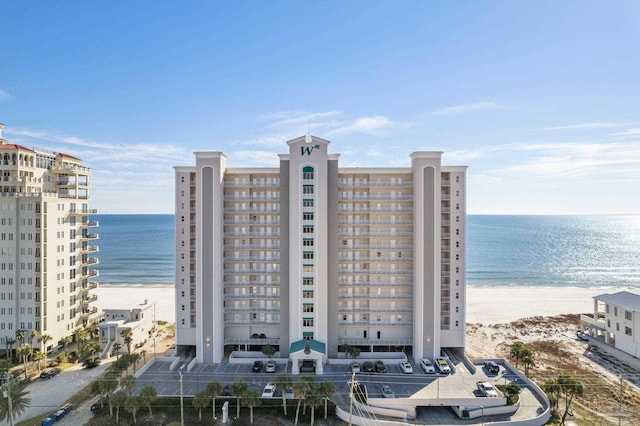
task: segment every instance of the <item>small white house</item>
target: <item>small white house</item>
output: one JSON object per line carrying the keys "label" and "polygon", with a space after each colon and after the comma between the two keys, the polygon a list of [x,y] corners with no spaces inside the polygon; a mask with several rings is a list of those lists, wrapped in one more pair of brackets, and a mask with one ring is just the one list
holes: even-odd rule
{"label": "small white house", "polygon": [[98,324],[100,339],[100,346],[103,350],[101,356],[103,358],[108,358],[113,351],[113,345],[118,342],[121,346],[120,353],[127,353],[126,345],[121,334],[124,329],[131,329],[132,333],[132,349],[137,346],[143,344],[150,335],[154,326],[154,318],[155,304],[145,300],[143,303],[133,307],[122,307],[103,309],[103,313],[104,321]]}
{"label": "small white house", "polygon": [[626,291],[622,291],[612,294],[606,293],[594,297],[594,311],[593,318],[588,316],[581,316],[581,332],[599,340],[637,358],[640,358],[640,295]]}

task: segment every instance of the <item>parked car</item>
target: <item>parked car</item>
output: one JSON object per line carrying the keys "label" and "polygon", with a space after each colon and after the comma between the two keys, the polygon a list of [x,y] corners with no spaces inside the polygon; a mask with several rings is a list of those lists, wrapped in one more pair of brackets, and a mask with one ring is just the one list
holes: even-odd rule
{"label": "parked car", "polygon": [[484,363],[484,367],[487,373],[488,374],[492,374],[494,375],[499,374],[500,368],[498,364],[493,361],[487,361]]}
{"label": "parked car", "polygon": [[382,360],[377,360],[375,364],[375,371],[379,373],[383,373],[386,372],[386,367]]}
{"label": "parked car", "polygon": [[90,406],[90,410],[92,413],[101,409],[103,405],[104,406],[107,407],[108,405],[108,398],[102,398],[104,399],[99,399],[98,401],[94,403]]}
{"label": "parked car", "polygon": [[269,360],[265,365],[265,372],[270,373],[275,373],[276,371],[276,362],[273,360]]}
{"label": "parked car", "polygon": [[276,389],[275,384],[271,383],[268,383],[264,388],[262,394],[262,398],[273,398]]}
{"label": "parked car", "polygon": [[436,364],[441,373],[447,374],[451,373],[451,369],[446,359],[442,358],[436,358]]}
{"label": "parked car", "polygon": [[413,369],[411,364],[409,362],[405,361],[400,363],[400,368],[403,373],[407,374],[411,374],[413,373]]}
{"label": "parked car", "polygon": [[367,361],[363,363],[362,367],[362,371],[365,372],[375,372],[374,363],[370,361]]}
{"label": "parked car", "polygon": [[422,358],[420,365],[424,372],[430,374],[434,374],[435,372],[435,368],[433,364],[429,359],[425,358],[423,360]]}
{"label": "parked car", "polygon": [[286,391],[286,399],[294,399],[295,396],[292,388],[287,388]]}
{"label": "parked car", "polygon": [[477,381],[477,387],[483,395],[483,396],[488,397],[498,397],[498,394],[495,388],[491,383],[479,381],[478,383]]}
{"label": "parked car", "polygon": [[358,373],[361,371],[360,364],[356,362],[352,362],[350,368],[351,366],[351,372],[354,373]]}
{"label": "parked car", "polygon": [[258,360],[253,363],[252,370],[254,372],[261,372],[263,367],[263,362]]}
{"label": "parked car", "polygon": [[59,374],[61,370],[58,368],[52,368],[44,370],[43,370],[40,375],[40,378],[46,378],[48,379],[53,377]]}
{"label": "parked car", "polygon": [[382,396],[385,398],[395,398],[395,396],[394,392],[390,387],[389,385],[383,385],[381,389],[382,392]]}

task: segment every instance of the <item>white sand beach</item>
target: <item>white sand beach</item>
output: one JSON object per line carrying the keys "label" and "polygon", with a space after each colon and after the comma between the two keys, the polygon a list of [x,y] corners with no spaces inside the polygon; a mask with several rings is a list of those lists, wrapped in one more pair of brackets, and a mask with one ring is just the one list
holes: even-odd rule
{"label": "white sand beach", "polygon": [[[589,313],[593,311],[593,296],[604,293],[620,291],[624,289],[590,288],[525,287],[480,287],[470,286],[467,290],[467,323],[493,324],[510,322],[518,319],[536,316],[550,316],[571,313]],[[99,296],[96,304],[98,308],[128,307],[143,303],[145,299],[156,304],[155,313],[156,319],[171,322],[175,322],[175,294],[173,285],[102,285],[93,291]],[[639,289],[628,289],[632,291]]]}

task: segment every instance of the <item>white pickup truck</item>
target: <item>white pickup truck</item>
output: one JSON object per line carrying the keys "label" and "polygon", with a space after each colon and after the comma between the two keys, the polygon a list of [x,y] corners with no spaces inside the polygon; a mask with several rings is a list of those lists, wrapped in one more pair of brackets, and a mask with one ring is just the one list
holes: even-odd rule
{"label": "white pickup truck", "polygon": [[492,383],[479,381],[478,383],[477,381],[477,387],[480,392],[486,397],[498,397],[498,394],[496,388],[491,384]]}

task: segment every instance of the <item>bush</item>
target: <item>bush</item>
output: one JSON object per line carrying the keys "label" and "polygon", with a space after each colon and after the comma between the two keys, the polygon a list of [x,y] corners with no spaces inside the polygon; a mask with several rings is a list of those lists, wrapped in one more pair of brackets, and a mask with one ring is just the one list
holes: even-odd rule
{"label": "bush", "polygon": [[89,369],[97,367],[101,362],[101,360],[98,356],[93,358],[88,358],[84,360],[82,364],[84,368]]}

